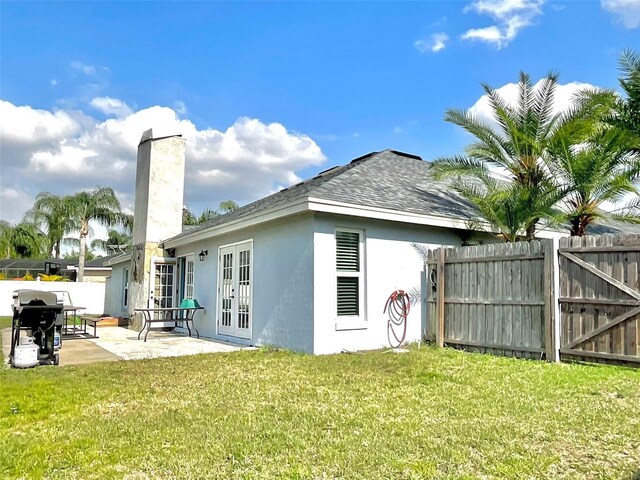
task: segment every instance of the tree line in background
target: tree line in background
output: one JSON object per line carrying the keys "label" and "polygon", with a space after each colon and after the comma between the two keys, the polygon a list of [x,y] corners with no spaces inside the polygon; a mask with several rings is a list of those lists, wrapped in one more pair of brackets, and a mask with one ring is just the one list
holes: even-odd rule
{"label": "tree line in background", "polygon": [[597,222],[617,221],[640,224],[640,197],[637,185],[640,174],[640,55],[628,49],[619,59],[621,96],[612,90],[584,90],[575,95],[569,108],[560,114],[552,112],[558,75],[552,72],[535,87],[526,73],[520,73],[517,104],[511,105],[495,89],[483,84],[491,108],[495,126],[475,117],[470,111],[450,110],[446,112],[445,120],[461,127],[475,137],[475,141],[466,147],[464,154],[441,158],[433,161],[433,174],[436,179],[450,178],[453,188],[478,208],[479,221],[490,222],[508,242],[533,238],[540,228],[568,225],[573,236],[585,236],[588,226]]}
{"label": "tree line in background", "polygon": [[[72,252],[65,258],[78,258],[78,282],[83,280],[85,260],[95,258],[94,250],[101,250],[109,254],[128,251],[132,243],[133,216],[122,212],[121,206],[112,188],[100,186],[91,191],[82,191],[68,196],[59,196],[44,191],[37,195],[33,206],[24,216],[23,221],[14,226],[0,219],[0,258],[61,258],[61,248],[63,244],[72,247]],[[217,211],[207,209],[198,218],[185,207],[183,211],[183,225],[197,225],[239,208],[233,200],[222,201]],[[90,221],[109,227],[106,239],[97,239],[92,241],[89,248],[87,244],[87,238],[91,232]],[[71,238],[72,233],[78,235]]]}

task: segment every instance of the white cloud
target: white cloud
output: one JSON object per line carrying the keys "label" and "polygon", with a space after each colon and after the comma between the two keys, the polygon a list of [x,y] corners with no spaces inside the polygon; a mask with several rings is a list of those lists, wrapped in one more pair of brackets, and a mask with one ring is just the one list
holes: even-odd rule
{"label": "white cloud", "polygon": [[[556,114],[565,111],[570,105],[573,97],[579,90],[597,88],[592,85],[587,83],[573,82],[555,87],[554,104],[552,114]],[[485,94],[469,109],[469,113],[492,126],[497,127],[497,123],[493,116],[493,111],[490,105],[488,96]],[[510,105],[517,105],[519,89],[517,83],[509,83],[495,90],[505,102]],[[534,88],[538,88],[542,81],[541,80],[536,83]]]}
{"label": "white cloud", "polygon": [[155,106],[136,111],[128,111],[126,103],[118,99],[102,97],[90,103],[103,112],[120,115],[103,121],[74,110],[41,110],[0,100],[0,154],[2,162],[0,218],[16,223],[31,205],[36,194],[42,190],[58,194],[67,194],[101,185],[111,186],[116,190],[124,208],[131,210],[135,177],[137,146],[143,131],[153,127],[154,136],[181,134],[187,139],[185,205],[197,212],[207,208],[217,208],[220,201],[231,199],[243,204],[269,194],[279,185],[287,185],[300,180],[295,172],[324,162],[325,157],[320,148],[309,136],[291,131],[279,123],[266,124],[255,118],[240,118],[223,130],[197,128],[190,120],[181,118],[172,108]]}
{"label": "white cloud", "polygon": [[474,12],[480,15],[487,15],[498,23],[487,27],[469,29],[459,37],[463,40],[478,41],[493,44],[499,49],[505,47],[516,38],[521,30],[531,25],[536,17],[542,14],[542,6],[546,0],[477,0],[464,7],[464,13]]}
{"label": "white cloud", "polygon": [[622,23],[626,28],[631,29],[640,27],[640,0],[601,0],[601,6],[604,10],[609,12],[614,16],[617,21]]}
{"label": "white cloud", "polygon": [[461,37],[464,40],[477,40],[492,43],[500,44],[502,40],[502,34],[500,30],[496,26],[487,27],[476,29],[471,29],[464,33]]}
{"label": "white cloud", "polygon": [[132,114],[131,108],[122,100],[109,97],[95,97],[90,102],[91,106],[108,116],[124,117]]}
{"label": "white cloud", "polygon": [[73,69],[81,72],[88,76],[92,76],[96,74],[96,69],[94,66],[88,65],[80,61],[74,61],[70,63],[70,67]]}
{"label": "white cloud", "polygon": [[50,83],[51,86],[57,86],[58,83],[56,79],[50,79],[49,83]]}
{"label": "white cloud", "polygon": [[446,33],[442,32],[431,34],[428,40],[418,40],[414,42],[414,47],[421,53],[426,53],[430,51],[436,53],[446,48],[446,43],[450,37]]}
{"label": "white cloud", "polygon": [[179,100],[175,102],[174,103],[173,107],[176,112],[181,115],[185,115],[189,112],[188,111],[186,104],[184,101]]}

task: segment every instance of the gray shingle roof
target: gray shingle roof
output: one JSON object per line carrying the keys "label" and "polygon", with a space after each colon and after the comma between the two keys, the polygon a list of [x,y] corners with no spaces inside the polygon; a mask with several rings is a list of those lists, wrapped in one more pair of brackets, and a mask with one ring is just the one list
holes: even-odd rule
{"label": "gray shingle roof", "polygon": [[[182,233],[175,238],[240,219],[300,200],[313,198],[339,202],[360,206],[375,207],[403,212],[428,215],[465,221],[477,218],[478,214],[473,205],[458,195],[446,181],[435,181],[430,174],[431,164],[418,156],[392,150],[386,150],[379,152],[374,152],[355,159],[347,164],[331,168],[309,179],[258,200]],[[613,224],[592,226],[589,233],[593,234],[629,232],[638,228],[617,223]]]}
{"label": "gray shingle roof", "polygon": [[305,198],[315,198],[347,203],[354,205],[370,206],[406,212],[467,220],[475,215],[474,208],[443,183],[432,180],[429,175],[430,164],[417,156],[391,150],[379,151],[354,159],[348,164],[331,168],[309,179],[216,218],[176,237],[188,234],[236,220]]}

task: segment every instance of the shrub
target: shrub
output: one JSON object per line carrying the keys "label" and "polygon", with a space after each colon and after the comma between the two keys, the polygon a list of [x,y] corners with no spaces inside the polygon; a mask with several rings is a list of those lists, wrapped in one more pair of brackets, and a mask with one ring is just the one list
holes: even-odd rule
{"label": "shrub", "polygon": [[59,275],[54,275],[40,274],[39,276],[41,281],[50,282],[68,282],[69,278]]}

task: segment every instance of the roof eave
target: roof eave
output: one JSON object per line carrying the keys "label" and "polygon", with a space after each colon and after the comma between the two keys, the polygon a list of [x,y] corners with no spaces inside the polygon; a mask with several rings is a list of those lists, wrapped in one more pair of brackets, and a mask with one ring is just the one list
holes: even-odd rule
{"label": "roof eave", "polygon": [[409,212],[335,201],[319,198],[309,197],[309,207],[312,211],[360,217],[429,226],[481,231],[495,233],[495,229],[487,222],[474,222],[474,229],[469,227],[470,218],[459,218],[445,217],[434,215]]}
{"label": "roof eave", "polygon": [[281,205],[224,223],[201,229],[192,232],[184,233],[166,240],[163,243],[163,248],[174,248],[210,238],[267,222],[304,212],[309,210],[308,201],[306,197],[292,202]]}
{"label": "roof eave", "polygon": [[128,253],[108,260],[105,264],[106,265],[110,267],[114,266],[115,265],[123,263],[131,260],[131,253]]}

